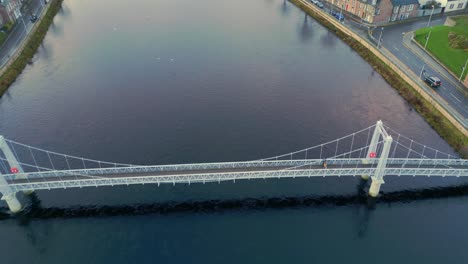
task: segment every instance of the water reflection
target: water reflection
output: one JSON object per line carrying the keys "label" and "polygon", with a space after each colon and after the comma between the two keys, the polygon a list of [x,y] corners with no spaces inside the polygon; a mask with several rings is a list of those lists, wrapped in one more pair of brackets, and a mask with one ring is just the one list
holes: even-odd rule
{"label": "water reflection", "polygon": [[[364,238],[366,234],[368,228],[369,222],[372,212],[375,208],[376,199],[371,197],[367,197],[367,204],[356,205],[354,213],[354,219],[356,219],[356,223],[357,237],[360,238]],[[361,196],[366,196],[368,189],[368,183],[369,181],[361,179],[358,184],[357,189],[356,195]]]}
{"label": "water reflection", "polygon": [[59,36],[63,35],[63,24],[57,25],[57,24],[54,20],[49,27],[50,31],[54,34],[52,35]]}
{"label": "water reflection", "polygon": [[299,33],[301,41],[304,42],[304,43],[309,41],[313,36],[313,29],[311,24],[309,24],[308,18],[308,14],[304,14],[304,19],[302,24],[299,30]]}
{"label": "water reflection", "polygon": [[69,18],[70,18],[72,13],[70,8],[69,8],[65,2],[63,2],[59,11],[58,14],[60,17]]}
{"label": "water reflection", "polygon": [[[66,208],[51,207],[42,209],[39,198],[33,195],[31,199],[31,205],[18,215],[14,216],[22,225],[28,225],[30,220],[37,219],[70,218],[119,216],[128,216],[154,214],[187,213],[210,213],[231,210],[251,210],[297,208],[310,207],[328,207],[356,206],[358,237],[363,237],[366,232],[368,223],[371,216],[371,212],[381,204],[405,203],[422,200],[465,196],[468,195],[468,185],[417,190],[406,190],[386,193],[382,192],[377,199],[368,197],[366,189],[367,181],[362,181],[358,186],[358,192],[353,195],[341,195],[289,197],[265,198],[254,198],[196,201],[151,203],[143,204],[108,206],[82,206]],[[11,219],[13,216],[4,208],[0,208],[0,220]]]}
{"label": "water reflection", "polygon": [[287,0],[283,0],[283,4],[282,2],[280,9],[282,15],[284,16],[288,15],[289,11],[289,9],[287,5],[288,5],[287,2],[288,2]]}
{"label": "water reflection", "polygon": [[326,32],[326,33],[321,36],[321,43],[323,44],[322,47],[327,48],[331,48],[335,47],[337,39],[336,35],[333,33],[329,31]]}
{"label": "water reflection", "polygon": [[51,51],[43,41],[39,47],[40,54],[43,59],[48,60],[51,56],[51,52],[49,51]]}

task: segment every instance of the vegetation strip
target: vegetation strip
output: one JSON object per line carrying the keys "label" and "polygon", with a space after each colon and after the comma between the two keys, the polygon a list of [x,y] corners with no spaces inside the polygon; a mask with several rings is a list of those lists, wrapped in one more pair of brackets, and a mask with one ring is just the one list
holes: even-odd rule
{"label": "vegetation strip", "polygon": [[[421,46],[424,47],[427,40],[427,50],[438,60],[450,69],[456,77],[458,79],[462,73],[462,68],[468,58],[468,16],[461,16],[453,19],[456,23],[456,25],[452,27],[443,25],[439,26],[434,26],[430,28],[422,28],[415,31],[415,40],[418,41]],[[468,73],[466,69],[462,76],[463,81]]]}
{"label": "vegetation strip", "polygon": [[409,103],[410,103],[417,112],[421,114],[430,125],[443,138],[464,158],[468,158],[468,138],[459,130],[429,102],[425,99],[410,85],[398,74],[367,48],[352,37],[346,34],[325,18],[299,0],[288,0],[300,8],[342,39],[346,43],[351,47],[377,71],[386,81],[390,85],[397,90],[400,95]]}
{"label": "vegetation strip", "polygon": [[26,66],[31,60],[36,52],[38,48],[41,44],[49,28],[53,21],[53,19],[60,9],[62,4],[63,0],[52,0],[49,4],[50,6],[44,16],[40,21],[35,30],[31,35],[27,37],[27,43],[23,45],[22,50],[16,51],[20,54],[16,58],[12,58],[13,61],[6,65],[3,73],[0,77],[0,96],[4,94],[4,93],[8,88],[16,79],[19,76]]}

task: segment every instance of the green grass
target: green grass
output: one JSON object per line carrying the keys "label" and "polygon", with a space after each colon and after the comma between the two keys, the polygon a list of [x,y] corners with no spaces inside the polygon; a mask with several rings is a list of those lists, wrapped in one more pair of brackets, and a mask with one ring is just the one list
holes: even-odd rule
{"label": "green grass", "polygon": [[297,0],[289,0],[294,4],[313,17],[332,32],[333,32],[352,48],[374,68],[386,81],[390,85],[397,90],[400,95],[425,119],[428,124],[458,152],[464,158],[468,158],[468,138],[459,130],[441,113],[429,102],[423,97],[397,73],[393,70],[379,58],[363,45],[353,38],[345,34],[327,20],[321,17],[302,3]]}
{"label": "green grass", "polygon": [[0,32],[0,46],[4,43],[8,35],[4,32]]}
{"label": "green grass", "polygon": [[36,30],[28,41],[24,47],[20,52],[19,56],[9,65],[5,71],[0,77],[0,95],[2,95],[16,79],[21,73],[26,66],[28,62],[32,59],[38,48],[42,42],[49,28],[53,21],[54,17],[60,9],[62,4],[63,0],[51,0],[48,5],[51,5],[47,12],[42,19]]}
{"label": "green grass", "polygon": [[[451,47],[449,42],[449,32],[453,32],[466,38],[468,38],[468,15],[454,19],[456,22],[456,26],[452,27],[444,26],[436,26],[431,28],[423,28],[415,31],[415,40],[419,42],[423,47],[426,42],[426,37],[431,30],[431,32],[426,49],[435,57],[446,66],[458,77],[459,77],[462,72],[462,67],[468,58],[468,49],[456,49]],[[466,69],[462,78],[464,79],[468,73],[468,69]]]}

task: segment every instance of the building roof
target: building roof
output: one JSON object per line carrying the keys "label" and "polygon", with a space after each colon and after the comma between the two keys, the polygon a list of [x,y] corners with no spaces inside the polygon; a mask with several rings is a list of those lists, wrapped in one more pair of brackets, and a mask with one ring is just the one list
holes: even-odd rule
{"label": "building roof", "polygon": [[402,6],[406,5],[417,4],[415,5],[419,4],[419,1],[418,0],[391,0],[391,1],[394,7],[395,6]]}

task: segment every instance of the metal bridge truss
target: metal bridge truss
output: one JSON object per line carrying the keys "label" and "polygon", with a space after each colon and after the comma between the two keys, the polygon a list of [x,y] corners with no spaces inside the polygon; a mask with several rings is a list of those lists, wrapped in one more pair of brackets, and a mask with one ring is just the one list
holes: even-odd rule
{"label": "metal bridge truss", "polygon": [[[373,160],[365,167],[360,167],[363,160],[345,160],[336,159],[327,161],[329,168],[325,169],[321,167],[322,160],[298,160],[290,161],[223,163],[193,164],[179,165],[149,166],[109,169],[93,169],[64,173],[60,175],[53,175],[49,172],[43,172],[44,175],[32,174],[28,177],[29,182],[8,184],[14,192],[33,190],[46,190],[62,188],[73,188],[139,184],[170,184],[183,183],[187,184],[255,179],[310,177],[373,175],[378,168],[371,166],[377,164],[378,160]],[[457,177],[468,176],[468,160],[413,160],[393,159],[388,161],[385,174],[399,176],[453,176]],[[226,170],[239,168],[246,169],[240,171],[212,172],[208,171],[222,169]],[[155,175],[151,173],[171,172],[171,175]],[[291,165],[299,167],[282,169]],[[454,168],[446,168],[449,164]],[[249,172],[249,168],[257,169]],[[82,178],[88,175],[92,178]],[[57,177],[63,177],[60,181]],[[8,175],[10,180],[12,175]],[[313,168],[305,168],[309,166]],[[32,179],[36,179],[33,183]]]}
{"label": "metal bridge truss", "polygon": [[372,183],[368,193],[373,196],[378,195],[384,175],[407,176],[448,176],[453,177],[468,176],[468,161],[440,151],[417,142],[400,134],[378,121],[375,125],[319,145],[280,155],[252,161],[142,166],[93,160],[59,153],[34,147],[0,137],[0,193],[12,212],[20,211],[22,207],[16,197],[16,192],[31,192],[35,190],[42,190],[138,184],[184,184],[258,179],[308,177],[353,176],[372,177]]}

